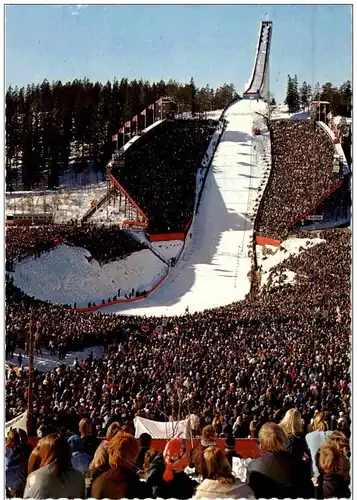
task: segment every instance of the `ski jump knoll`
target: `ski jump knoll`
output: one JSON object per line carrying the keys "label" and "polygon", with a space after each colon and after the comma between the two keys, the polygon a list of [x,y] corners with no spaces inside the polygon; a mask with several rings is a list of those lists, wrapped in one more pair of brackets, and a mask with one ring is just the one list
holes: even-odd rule
{"label": "ski jump knoll", "polygon": [[270,153],[270,139],[267,133],[257,137],[253,136],[253,128],[259,123],[259,127],[265,127],[261,115],[268,115],[268,105],[260,98],[267,95],[269,57],[272,23],[262,22],[260,28],[256,54],[252,74],[242,100],[234,103],[227,109],[224,115],[227,124],[211,164],[198,213],[191,230],[192,238],[188,238],[185,249],[181,258],[160,287],[146,299],[134,303],[113,305],[101,310],[106,313],[115,312],[133,315],[170,316],[183,314],[188,305],[190,313],[225,305],[244,299],[251,289],[248,274],[251,269],[251,260],[248,253],[253,234],[253,207],[259,197],[258,188],[263,184],[267,166],[263,161],[262,156]]}

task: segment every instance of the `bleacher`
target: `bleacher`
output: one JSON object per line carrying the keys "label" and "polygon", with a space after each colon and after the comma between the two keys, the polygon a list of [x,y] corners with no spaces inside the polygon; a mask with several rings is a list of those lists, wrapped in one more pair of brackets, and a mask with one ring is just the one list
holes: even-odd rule
{"label": "bleacher", "polygon": [[205,153],[214,130],[215,125],[207,121],[191,120],[179,120],[181,121],[165,122],[160,125],[135,142],[125,155],[125,167],[113,169],[113,174],[150,220],[148,230],[151,233],[169,233],[183,231],[192,215],[194,203],[196,176],[196,171]]}

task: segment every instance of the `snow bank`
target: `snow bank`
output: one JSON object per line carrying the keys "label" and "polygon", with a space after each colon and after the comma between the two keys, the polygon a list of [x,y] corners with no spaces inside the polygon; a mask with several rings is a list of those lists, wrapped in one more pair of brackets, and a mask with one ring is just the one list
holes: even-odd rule
{"label": "snow bank", "polygon": [[[94,359],[105,355],[103,346],[94,346],[90,348],[86,348],[81,351],[71,352],[67,354],[64,360],[59,360],[57,355],[51,356],[50,352],[45,349],[42,350],[42,354],[35,354],[34,361],[34,369],[41,371],[47,371],[52,370],[63,364],[72,365],[76,357],[78,358],[79,362],[85,359],[92,351]],[[13,366],[18,366],[18,362],[17,357],[20,352],[22,354],[23,360],[22,366],[26,369],[29,365],[29,359],[27,355],[25,355],[24,350],[17,348],[13,358],[8,358],[6,363],[8,367]]]}
{"label": "snow bank", "polygon": [[165,241],[153,242],[150,244],[153,249],[157,251],[167,262],[172,258],[177,258],[181,251],[183,247],[184,243],[182,240],[173,240],[169,241]]}
{"label": "snow bank", "polygon": [[[290,257],[295,255],[296,256],[310,248],[318,244],[326,243],[326,240],[318,238],[289,238],[281,243],[280,247],[276,247],[271,245],[257,246],[257,261],[262,270],[261,275],[261,286],[264,286],[267,282],[270,275],[274,267]],[[294,281],[296,274],[288,269],[282,272],[290,282]]]}
{"label": "snow bank", "polygon": [[61,245],[51,251],[43,254],[37,259],[28,259],[16,265],[13,273],[15,285],[22,289],[29,295],[42,300],[48,300],[54,303],[72,305],[76,302],[77,307],[87,307],[89,302],[100,304],[103,299],[113,298],[121,288],[121,298],[127,292],[149,290],[166,274],[167,266],[149,250],[141,250],[130,255],[124,259],[111,262],[102,266],[95,260],[91,258],[91,253],[83,248]]}

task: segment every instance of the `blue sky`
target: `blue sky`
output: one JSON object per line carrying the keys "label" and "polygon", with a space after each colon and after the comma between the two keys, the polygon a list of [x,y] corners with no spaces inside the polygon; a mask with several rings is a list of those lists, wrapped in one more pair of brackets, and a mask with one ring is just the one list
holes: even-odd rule
{"label": "blue sky", "polygon": [[242,92],[252,70],[260,22],[268,12],[268,19],[273,21],[273,34],[270,64],[270,90],[280,102],[285,96],[287,74],[298,74],[299,81],[320,82],[330,81],[337,85],[352,77],[352,15],[350,6],[334,5],[91,5],[79,7],[74,5],[9,5],[6,11],[6,86],[25,86],[29,83],[37,83],[45,79],[67,81],[86,76],[91,80],[105,82],[114,78],[144,78],[150,81],[173,78],[184,83],[193,77],[197,85],[218,86],[225,82],[234,84],[238,92]]}

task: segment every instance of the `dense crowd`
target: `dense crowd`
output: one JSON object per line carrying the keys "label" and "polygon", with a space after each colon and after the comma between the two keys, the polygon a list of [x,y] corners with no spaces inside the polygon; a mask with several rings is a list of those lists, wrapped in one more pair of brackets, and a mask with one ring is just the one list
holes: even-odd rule
{"label": "dense crowd", "polygon": [[[39,345],[49,349],[49,341],[66,343],[68,349],[105,342],[111,346],[105,358],[91,359],[70,367],[64,366],[49,373],[36,372],[34,379],[36,398],[34,414],[38,422],[50,424],[53,420],[73,429],[81,416],[91,416],[102,429],[111,418],[130,419],[137,413],[162,420],[164,414],[185,416],[190,412],[196,413],[207,423],[216,419],[219,432],[226,421],[240,415],[245,435],[255,414],[259,424],[273,419],[277,411],[290,405],[296,405],[307,425],[317,410],[327,410],[329,420],[337,420],[339,413],[348,414],[350,393],[350,232],[322,231],[319,236],[327,241],[281,263],[275,271],[287,269],[297,273],[296,283],[270,287],[270,280],[258,296],[249,296],[244,301],[200,313],[167,319],[131,317],[99,314],[92,315],[76,313],[57,307],[43,304],[32,309],[36,317]],[[31,319],[28,305],[12,299],[7,301],[7,342],[17,344],[20,337],[25,342]],[[6,389],[7,420],[25,409],[27,379],[18,377],[8,374]],[[163,334],[156,335],[155,327],[164,322]],[[146,334],[140,329],[144,321],[150,326]]]}
{"label": "dense crowd", "polygon": [[[351,311],[351,235],[349,230],[327,230],[316,233],[304,232],[303,237],[319,237],[324,241],[278,264],[258,294],[247,296],[245,300],[212,310],[170,318],[144,318],[132,316],[75,313],[69,309],[41,302],[27,296],[7,281],[6,327],[7,355],[14,363],[20,365],[12,355],[16,347],[27,347],[30,327],[35,329],[35,349],[48,349],[60,353],[95,345],[104,345],[107,353],[96,360],[91,354],[82,362],[75,360],[72,366],[60,363],[56,369],[45,373],[35,370],[33,385],[32,432],[76,432],[82,418],[91,420],[93,434],[105,436],[110,425],[128,426],[136,415],[156,420],[179,419],[192,414],[197,415],[200,430],[210,424],[216,434],[228,438],[259,437],[261,449],[269,454],[285,453],[293,436],[281,422],[286,411],[294,409],[300,415],[299,434],[333,431],[343,441],[339,431],[349,438],[351,383],[350,373]],[[280,187],[274,187],[274,174],[271,189],[275,189],[272,204],[266,201],[262,211],[262,225],[269,235],[284,236],[290,217],[305,206],[299,191],[287,201],[286,194],[292,186],[309,187],[302,183],[301,165],[289,164],[291,177],[281,173]],[[345,493],[345,483],[339,483],[342,468],[337,444],[323,449],[326,435],[317,434],[305,440],[310,453],[311,475],[332,475],[335,486]],[[23,412],[27,406],[27,377],[24,368],[9,367],[6,373],[5,393],[6,421]],[[8,259],[17,259],[42,248],[41,237],[27,246],[25,235],[7,242]],[[124,450],[133,450],[125,458],[126,463],[134,463],[139,450],[132,437],[130,446],[107,447],[113,458],[107,469],[121,468]],[[319,158],[329,159],[329,146],[319,134],[310,130],[308,124],[297,124],[299,140],[314,141],[315,147],[321,149]],[[251,492],[245,495],[263,497],[259,484],[274,488],[270,481],[260,483],[263,465],[252,468],[248,481]],[[117,498],[100,481],[90,493],[96,498]],[[262,445],[266,428],[274,429],[275,449]],[[191,490],[179,498],[202,497],[207,490],[191,484]],[[162,490],[133,489],[129,495],[162,496]],[[295,283],[284,283],[284,273],[288,270],[296,273]],[[320,479],[320,497],[329,498],[328,485]],[[220,456],[213,461],[221,464],[227,478],[231,472]],[[306,497],[310,479],[306,475],[305,492],[294,490],[294,495]],[[275,152],[282,147],[273,131]],[[276,426],[279,422],[287,435],[287,442]],[[290,463],[289,475],[284,475],[288,482],[295,469]],[[163,498],[173,497],[171,489],[166,489]],[[33,496],[34,490],[27,484],[27,496]],[[165,471],[165,454],[158,459]],[[316,157],[316,175],[322,167]],[[287,459],[279,455],[276,467]],[[325,188],[332,180],[326,173]],[[288,133],[282,137],[294,144]],[[280,205],[280,193],[287,207]],[[162,325],[162,333],[155,332],[158,325]],[[282,490],[272,489],[274,497]],[[76,241],[85,241],[85,233]],[[276,125],[288,129],[291,125]],[[301,172],[295,175],[294,167]]]}
{"label": "dense crowd", "polygon": [[288,228],[297,218],[315,205],[327,193],[332,189],[343,176],[339,174],[333,173],[332,166],[334,151],[333,146],[325,132],[315,127],[312,122],[301,120],[292,121],[288,120],[271,121],[270,131],[271,133],[273,165],[266,193],[263,199],[261,210],[261,216],[258,226],[258,231],[262,234],[281,239],[286,237]]}
{"label": "dense crowd", "polygon": [[190,120],[179,120],[174,122],[166,122],[146,134],[125,153],[125,167],[112,171],[118,180],[143,211],[149,219],[149,231],[154,233],[183,232],[193,213],[197,170],[203,158],[216,125],[206,121]]}
{"label": "dense crowd", "polygon": [[79,247],[85,248],[91,253],[92,257],[102,264],[117,259],[121,258],[131,253],[144,249],[144,245],[132,238],[118,226],[114,225],[110,226],[99,226],[91,224],[86,224],[78,225],[74,222],[70,224],[38,226],[11,226],[7,228],[6,235],[6,258],[8,266],[25,258],[32,256],[38,257],[44,252],[52,250],[57,245],[64,242]]}
{"label": "dense crowd", "polygon": [[306,435],[304,434],[301,416],[298,410],[290,408],[278,423],[268,422],[261,426],[258,435],[260,455],[246,464],[236,451],[232,428],[226,431],[224,449],[217,443],[217,433],[211,424],[202,429],[201,439],[195,442],[177,438],[168,440],[162,453],[157,450],[149,434],[141,434],[139,440],[135,439],[130,429],[115,422],[108,426],[105,440],[99,440],[89,419],[81,419],[77,433],[69,437],[65,428],[52,433],[47,427],[42,427],[37,445],[32,449],[23,430],[10,430],[6,439],[5,459],[6,489],[7,497],[41,498],[94,498],[98,499],[145,498],[181,499],[200,498],[350,498],[350,454],[348,438],[340,431],[328,431],[323,412],[316,414]]}

